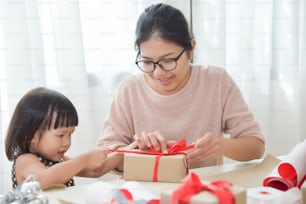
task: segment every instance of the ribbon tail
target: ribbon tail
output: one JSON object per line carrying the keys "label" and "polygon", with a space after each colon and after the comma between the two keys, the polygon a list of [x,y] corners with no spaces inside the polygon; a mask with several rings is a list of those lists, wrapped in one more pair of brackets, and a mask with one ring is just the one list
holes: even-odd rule
{"label": "ribbon tail", "polygon": [[158,172],[160,157],[162,156],[158,155],[157,154],[155,161],[154,169],[153,176],[153,180],[152,178],[153,182],[157,182],[158,180]]}

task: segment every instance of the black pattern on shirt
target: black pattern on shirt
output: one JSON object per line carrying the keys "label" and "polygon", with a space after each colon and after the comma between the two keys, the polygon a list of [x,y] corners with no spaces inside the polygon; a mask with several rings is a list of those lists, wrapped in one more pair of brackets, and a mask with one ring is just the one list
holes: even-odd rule
{"label": "black pattern on shirt", "polygon": [[[54,165],[59,163],[64,162],[64,159],[60,159],[60,160],[55,162],[45,158],[39,155],[34,154],[37,156],[41,163],[43,163],[46,167],[50,167]],[[12,186],[14,189],[18,186],[17,182],[15,166],[16,164],[16,162],[17,156],[14,160],[11,173],[12,177]],[[69,181],[64,184],[68,187],[76,185],[75,184],[73,179],[70,179]]]}

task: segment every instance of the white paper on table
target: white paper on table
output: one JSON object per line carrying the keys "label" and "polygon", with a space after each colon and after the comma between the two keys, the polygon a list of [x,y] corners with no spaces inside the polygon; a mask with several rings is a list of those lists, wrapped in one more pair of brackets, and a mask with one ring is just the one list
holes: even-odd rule
{"label": "white paper on table", "polygon": [[145,187],[138,182],[134,181],[127,181],[129,182],[125,182],[121,187],[127,189],[132,195],[134,200],[144,200],[148,201],[154,199],[158,199],[160,198],[154,195],[150,192],[144,188]]}
{"label": "white paper on table", "polygon": [[102,181],[98,181],[90,185],[86,192],[85,196],[86,198],[86,203],[89,204],[100,204],[105,203],[111,201],[113,189],[117,188],[116,186],[106,182]]}
{"label": "white paper on table", "polygon": [[89,204],[101,204],[110,202],[112,200],[113,192],[116,189],[126,189],[132,194],[133,198],[134,201],[141,200],[149,201],[150,200],[155,199],[159,199],[160,198],[156,196],[152,194],[152,193],[145,189],[145,187],[138,182],[134,181],[130,181],[126,182],[120,187],[106,183],[108,182],[99,181],[89,186],[86,193],[86,203]]}

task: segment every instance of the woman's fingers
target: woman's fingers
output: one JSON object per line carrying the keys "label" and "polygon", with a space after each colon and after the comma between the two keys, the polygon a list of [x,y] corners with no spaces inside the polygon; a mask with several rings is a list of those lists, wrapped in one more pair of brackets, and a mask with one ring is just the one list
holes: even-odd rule
{"label": "woman's fingers", "polygon": [[167,143],[165,140],[164,136],[158,131],[151,132],[147,133],[146,131],[142,131],[140,136],[136,135],[135,134],[134,138],[137,143],[137,144],[140,149],[147,149],[152,147],[156,150],[158,151],[162,151],[163,153],[167,153],[168,151],[168,145],[171,145],[172,145],[172,141],[168,144]]}
{"label": "woman's fingers", "polygon": [[195,142],[195,148],[194,150],[189,152],[187,158],[188,158],[190,162],[196,162],[213,159],[214,158],[221,154],[221,151],[220,138],[210,133],[206,133],[204,136]]}

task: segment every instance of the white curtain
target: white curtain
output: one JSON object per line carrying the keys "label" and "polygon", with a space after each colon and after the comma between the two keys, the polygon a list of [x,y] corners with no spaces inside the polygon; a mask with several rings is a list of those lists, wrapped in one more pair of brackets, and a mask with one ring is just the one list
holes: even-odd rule
{"label": "white curtain", "polygon": [[306,138],[305,118],[306,112],[305,104],[306,98],[305,78],[306,74],[306,65],[305,61],[306,53],[306,7],[305,0],[243,0],[239,1],[223,0],[193,0],[193,29],[197,43],[195,62],[220,66],[225,68],[239,85],[252,111],[259,121],[267,140],[267,152],[276,155],[286,154],[300,141]]}
{"label": "white curtain", "polygon": [[88,137],[92,136],[92,129],[88,127],[89,121],[89,98],[82,40],[79,8],[78,1],[19,1],[1,0],[0,10],[1,18],[0,25],[1,29],[0,50],[1,68],[0,66],[1,80],[1,85],[0,89],[1,93],[1,131],[1,168],[1,186],[0,190],[10,187],[10,168],[11,164],[6,160],[4,152],[4,140],[9,121],[17,102],[24,93],[30,89],[37,86],[44,86],[58,90],[64,93],[73,101],[77,108],[79,113],[81,124],[78,130],[78,134],[77,139],[81,144],[88,141]]}
{"label": "white curtain", "polygon": [[[73,137],[72,146],[69,152],[72,156],[93,147],[100,131],[102,121],[106,114],[113,90],[121,79],[138,71],[134,64],[136,53],[134,49],[134,33],[136,20],[143,9],[152,3],[161,2],[156,0],[9,0],[0,0],[0,131],[1,145],[0,194],[6,193],[11,186],[10,175],[11,163],[7,161],[4,151],[4,138],[11,115],[17,102],[24,93],[33,87],[44,86],[58,90],[68,96],[75,105],[79,113],[80,123]],[[305,0],[188,0],[168,0],[163,2],[171,4],[182,10],[192,25],[197,44],[194,63],[218,65],[225,68],[235,80],[241,89],[251,109],[260,123],[267,138],[267,152],[277,155],[286,154],[299,141],[306,137],[306,130],[303,124],[306,118],[306,109],[305,84],[306,76],[305,57],[306,43]]]}
{"label": "white curtain", "polygon": [[[37,86],[43,86],[57,90],[68,96],[75,105],[78,111],[80,122],[78,127],[72,138],[72,146],[68,153],[72,156],[94,147],[101,128],[102,121],[107,112],[112,93],[115,87],[122,78],[138,71],[134,65],[136,54],[133,43],[136,20],[143,9],[153,3],[160,2],[155,0],[140,1],[130,0],[118,0],[112,1],[104,0],[0,0],[0,114],[1,159],[0,164],[0,194],[7,192],[11,186],[10,173],[11,163],[6,160],[4,149],[4,140],[10,118],[18,100],[23,96],[25,92]],[[181,9],[186,8],[188,1],[180,0],[181,1],[169,0],[163,2],[175,4]]]}

